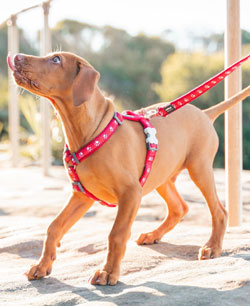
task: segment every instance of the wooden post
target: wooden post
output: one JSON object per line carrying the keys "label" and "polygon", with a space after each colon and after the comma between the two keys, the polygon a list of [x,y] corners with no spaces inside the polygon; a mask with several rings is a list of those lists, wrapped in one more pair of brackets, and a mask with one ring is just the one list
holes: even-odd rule
{"label": "wooden post", "polygon": [[[9,121],[9,130],[10,144],[12,155],[11,159],[13,168],[18,165],[19,152],[19,128],[20,120],[18,102],[17,86],[15,84],[12,77],[12,73],[9,68],[9,105],[8,109],[9,109],[8,113]],[[12,55],[18,53],[19,47],[18,39],[19,39],[18,35],[18,31],[16,23],[17,15],[12,15],[8,21],[8,49]]]}
{"label": "wooden post", "polygon": [[[229,226],[237,226],[241,225],[242,219],[242,183],[241,179],[242,165],[242,104],[240,102],[225,113],[225,157],[226,179],[226,203],[229,213]],[[225,65],[226,67],[238,60],[241,56],[241,42],[240,19],[240,0],[227,0],[227,25],[225,35]],[[241,90],[241,68],[238,68],[235,72],[226,79],[225,86],[225,98],[227,99],[236,93]]]}
{"label": "wooden post", "polygon": [[[42,159],[43,175],[49,175],[49,170],[51,162],[51,148],[50,125],[50,118],[51,108],[49,102],[45,99],[41,97],[41,105],[40,103],[41,111],[42,132],[41,135],[42,139],[41,140],[41,151]],[[50,52],[51,52],[51,41],[49,25],[48,18],[49,20],[49,10],[50,6],[49,2],[44,2],[42,6],[44,15],[44,26],[43,30],[41,34],[41,48],[40,53],[42,57]]]}

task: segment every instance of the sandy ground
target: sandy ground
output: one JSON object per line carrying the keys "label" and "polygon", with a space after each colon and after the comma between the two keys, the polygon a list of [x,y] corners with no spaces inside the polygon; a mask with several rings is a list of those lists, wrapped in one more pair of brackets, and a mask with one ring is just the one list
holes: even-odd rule
{"label": "sandy ground", "polygon": [[[57,257],[51,276],[42,280],[29,282],[23,275],[30,265],[37,261],[41,253],[44,235],[49,224],[68,198],[70,191],[70,186],[62,167],[51,168],[51,177],[44,178],[39,167],[16,168],[0,168],[0,305],[29,305],[102,305],[194,305],[250,305],[250,172],[243,172],[243,194],[244,202],[242,227],[228,229],[225,238],[223,255],[219,258],[207,261],[197,261],[198,248],[209,238],[211,228],[209,211],[202,197],[185,172],[179,178],[177,184],[181,194],[189,204],[190,211],[183,221],[158,244],[151,246],[137,246],[135,239],[140,233],[154,229],[163,218],[166,211],[165,205],[156,193],[152,193],[143,199],[122,266],[120,281],[115,287],[96,287],[88,284],[89,277],[103,262],[106,249],[106,241],[116,214],[116,208],[107,208],[95,203],[91,210],[76,224],[62,240],[62,246],[58,250]],[[224,200],[224,171],[215,170],[216,182],[220,198]]]}

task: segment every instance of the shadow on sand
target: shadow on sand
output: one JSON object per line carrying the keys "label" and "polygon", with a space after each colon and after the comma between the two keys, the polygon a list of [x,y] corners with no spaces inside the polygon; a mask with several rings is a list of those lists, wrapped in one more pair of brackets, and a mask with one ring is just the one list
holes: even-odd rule
{"label": "shadow on sand", "polygon": [[[170,284],[154,281],[150,281],[134,285],[127,285],[124,283],[120,282],[115,286],[94,286],[88,285],[81,287],[72,286],[58,280],[55,278],[51,277],[36,281],[31,281],[29,287],[31,286],[37,289],[40,294],[49,294],[59,292],[61,292],[61,301],[57,304],[52,305],[69,306],[77,305],[81,303],[89,303],[95,305],[105,305],[101,303],[109,303],[120,306],[125,305],[168,305],[179,306],[218,305],[238,305],[245,306],[249,305],[250,291],[250,281],[245,282],[237,289],[221,291],[213,288],[207,288],[195,286],[177,285]],[[62,292],[65,292],[65,301],[63,296]],[[73,295],[69,298],[69,292]]]}
{"label": "shadow on sand", "polygon": [[38,259],[41,255],[42,250],[43,246],[43,241],[41,240],[31,240],[33,241],[29,241],[16,244],[12,245],[8,247],[0,248],[0,253],[4,253],[4,252],[18,255],[23,258],[27,258]]}

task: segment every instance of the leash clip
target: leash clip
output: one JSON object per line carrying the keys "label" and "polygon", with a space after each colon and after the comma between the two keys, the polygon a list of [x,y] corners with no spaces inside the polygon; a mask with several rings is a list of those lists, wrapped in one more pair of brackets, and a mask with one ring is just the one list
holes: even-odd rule
{"label": "leash clip", "polygon": [[151,117],[155,117],[158,113],[158,110],[154,109],[152,110],[147,111],[144,115],[145,118],[150,119]]}

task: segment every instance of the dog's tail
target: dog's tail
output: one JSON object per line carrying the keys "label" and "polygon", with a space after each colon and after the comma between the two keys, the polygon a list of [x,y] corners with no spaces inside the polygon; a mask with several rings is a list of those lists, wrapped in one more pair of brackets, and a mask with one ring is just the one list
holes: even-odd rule
{"label": "dog's tail", "polygon": [[230,108],[236,104],[240,101],[243,100],[249,96],[250,96],[250,86],[247,87],[238,93],[226,100],[222,102],[203,111],[210,119],[213,122],[223,113]]}

